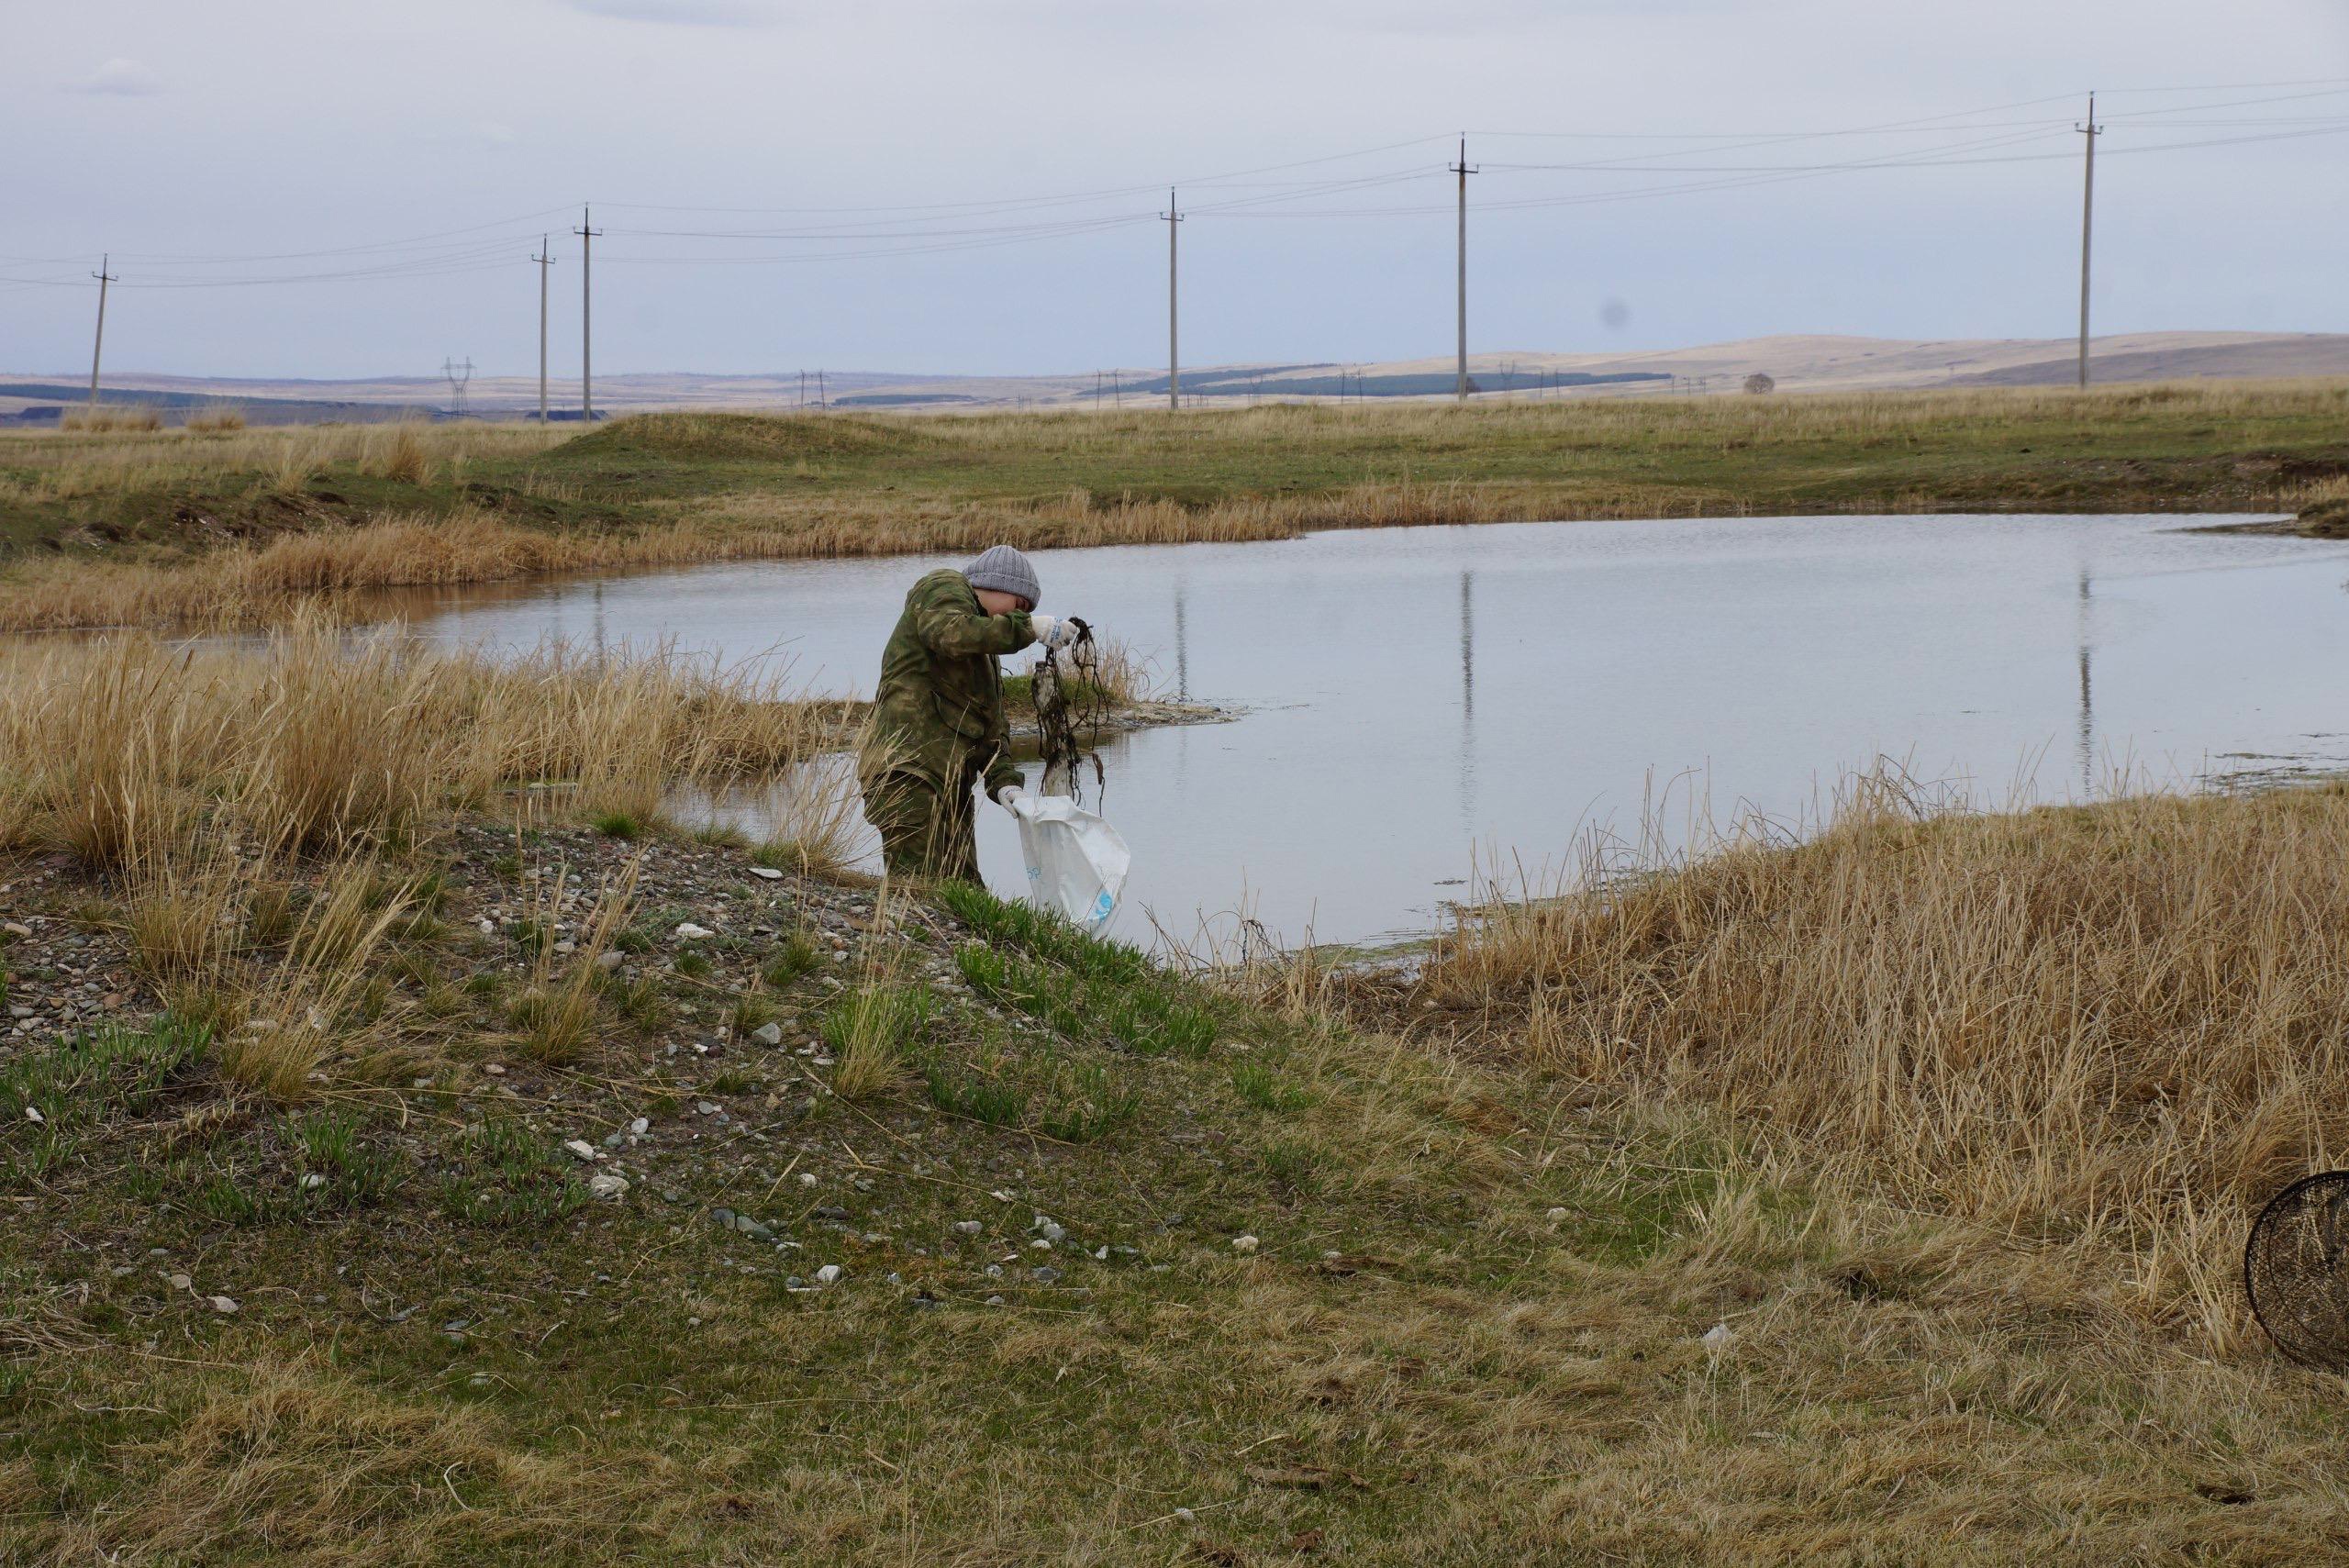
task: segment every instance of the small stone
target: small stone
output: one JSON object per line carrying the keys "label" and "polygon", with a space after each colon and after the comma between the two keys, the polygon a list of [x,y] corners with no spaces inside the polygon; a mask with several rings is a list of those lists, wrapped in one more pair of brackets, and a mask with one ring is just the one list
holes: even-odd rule
{"label": "small stone", "polygon": [[841,1277],[842,1270],[839,1264],[825,1264],[818,1270],[816,1277],[819,1284],[828,1284],[834,1283]]}
{"label": "small stone", "polygon": [[1032,1227],[1046,1242],[1056,1243],[1065,1239],[1066,1232],[1063,1227],[1043,1216],[1037,1215]]}
{"label": "small stone", "polygon": [[729,1207],[714,1207],[710,1212],[710,1219],[722,1229],[730,1229],[734,1223],[735,1214]]}
{"label": "small stone", "polygon": [[990,1195],[998,1201],[1007,1203],[1014,1201],[1013,1196],[1009,1192],[1000,1189],[991,1191]]}
{"label": "small stone", "polygon": [[998,1295],[986,1297],[985,1305],[993,1307],[999,1307],[1005,1306],[1005,1298]]}
{"label": "small stone", "polygon": [[28,927],[18,921],[11,920],[0,925],[0,932],[13,938],[20,939],[29,939],[33,933]]}
{"label": "small stone", "polygon": [[771,881],[783,879],[784,873],[776,869],[760,866],[749,867],[751,874],[761,879]]}
{"label": "small stone", "polygon": [[485,1073],[492,1076],[505,1076],[508,1071],[504,1065],[495,1062],[484,1064],[482,1070]]}
{"label": "small stone", "polygon": [[591,1162],[600,1158],[598,1151],[583,1139],[566,1140],[562,1146],[565,1151],[582,1162]]}
{"label": "small stone", "polygon": [[805,1282],[800,1276],[791,1275],[786,1277],[785,1285],[787,1290],[796,1291],[803,1290],[807,1288]]}
{"label": "small stone", "polygon": [[708,1116],[718,1114],[721,1107],[716,1103],[707,1100],[697,1102],[696,1108],[698,1115]]}
{"label": "small stone", "polygon": [[608,1150],[618,1150],[626,1144],[626,1133],[618,1130],[607,1135],[602,1141],[603,1147]]}
{"label": "small stone", "polygon": [[1003,1270],[1000,1264],[995,1263],[990,1263],[985,1266],[985,1273],[987,1278],[1000,1278],[1003,1274]]}
{"label": "small stone", "polygon": [[1547,1210],[1546,1217],[1548,1220],[1553,1223],[1562,1221],[1568,1218],[1570,1212],[1568,1208],[1562,1207],[1553,1207]]}
{"label": "small stone", "polygon": [[1700,1342],[1709,1354],[1717,1356],[1726,1351],[1734,1339],[1734,1331],[1725,1323],[1717,1323],[1700,1337]]}
{"label": "small stone", "polygon": [[798,1178],[799,1184],[804,1186],[810,1187],[815,1186],[818,1181],[817,1175],[810,1171],[800,1174]]}
{"label": "small stone", "polygon": [[568,939],[556,942],[552,951],[558,955],[569,955],[576,951],[576,942]]}
{"label": "small stone", "polygon": [[641,1136],[648,1132],[650,1125],[649,1118],[640,1117],[631,1119],[628,1130],[631,1135]]}
{"label": "small stone", "polygon": [[1061,1271],[1052,1266],[1043,1266],[1032,1270],[1030,1277],[1039,1283],[1050,1284],[1061,1278]]}
{"label": "small stone", "polygon": [[192,1278],[184,1273],[174,1273],[168,1277],[168,1283],[173,1290],[189,1290],[192,1286]]}
{"label": "small stone", "polygon": [[478,929],[484,935],[493,936],[496,934],[496,927],[494,921],[484,917],[478,922]]}
{"label": "small stone", "polygon": [[684,940],[696,940],[707,939],[716,933],[691,921],[681,922],[674,929],[674,936]]}
{"label": "small stone", "polygon": [[967,1235],[979,1235],[984,1229],[983,1222],[974,1219],[955,1222],[952,1228],[957,1232]]}
{"label": "small stone", "polygon": [[208,1304],[216,1313],[226,1315],[233,1315],[240,1310],[239,1304],[234,1299],[224,1295],[216,1295],[208,1297]]}
{"label": "small stone", "polygon": [[1096,1261],[1106,1262],[1109,1255],[1109,1247],[1105,1243],[1092,1254]]}
{"label": "small stone", "polygon": [[812,1211],[814,1217],[820,1220],[845,1224],[852,1217],[848,1209],[835,1205],[818,1205]]}
{"label": "small stone", "polygon": [[770,1047],[780,1046],[783,1037],[780,1023],[770,1021],[751,1031],[750,1038],[760,1044]]}
{"label": "small stone", "polygon": [[618,969],[625,961],[625,955],[618,950],[607,949],[596,955],[595,962],[597,968],[607,972]]}
{"label": "small stone", "polygon": [[327,1184],[328,1178],[322,1173],[309,1173],[302,1175],[299,1184],[303,1190],[315,1190]]}
{"label": "small stone", "polygon": [[37,1106],[28,1105],[25,1108],[25,1113],[28,1119],[36,1124],[43,1123],[46,1119]]}
{"label": "small stone", "polygon": [[615,1200],[624,1195],[630,1187],[629,1181],[615,1173],[604,1172],[592,1176],[587,1183],[588,1191],[595,1198]]}
{"label": "small stone", "polygon": [[1260,1240],[1252,1235],[1242,1235],[1233,1239],[1230,1244],[1233,1251],[1244,1254],[1252,1253],[1257,1251]]}
{"label": "small stone", "polygon": [[771,1228],[751,1217],[744,1215],[736,1215],[733,1223],[735,1230],[755,1240],[771,1240],[774,1238]]}
{"label": "small stone", "polygon": [[28,1019],[34,1017],[34,1009],[28,1006],[18,1004],[12,1004],[8,1009],[11,1018],[17,1019]]}
{"label": "small stone", "polygon": [[1178,1507],[1173,1510],[1173,1518],[1186,1525],[1192,1525],[1197,1523],[1197,1517],[1194,1510],[1187,1507]]}

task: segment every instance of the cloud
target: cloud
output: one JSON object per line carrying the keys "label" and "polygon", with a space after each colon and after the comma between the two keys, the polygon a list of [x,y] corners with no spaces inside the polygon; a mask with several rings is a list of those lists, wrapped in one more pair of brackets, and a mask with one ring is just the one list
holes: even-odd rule
{"label": "cloud", "polygon": [[565,0],[573,8],[593,15],[621,19],[686,26],[722,27],[759,27],[776,20],[776,7],[772,0]]}
{"label": "cloud", "polygon": [[164,90],[161,81],[151,70],[138,61],[116,56],[107,60],[88,75],[72,83],[70,90],[86,94],[123,95],[153,95]]}

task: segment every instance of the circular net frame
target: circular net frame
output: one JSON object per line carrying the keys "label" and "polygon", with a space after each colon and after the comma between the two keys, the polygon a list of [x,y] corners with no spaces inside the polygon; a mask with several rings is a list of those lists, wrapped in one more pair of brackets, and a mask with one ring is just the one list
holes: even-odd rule
{"label": "circular net frame", "polygon": [[2256,1318],[2283,1353],[2306,1365],[2334,1371],[2349,1368],[2349,1171],[2314,1174],[2293,1184],[2273,1197],[2254,1223],[2244,1251],[2244,1286]]}

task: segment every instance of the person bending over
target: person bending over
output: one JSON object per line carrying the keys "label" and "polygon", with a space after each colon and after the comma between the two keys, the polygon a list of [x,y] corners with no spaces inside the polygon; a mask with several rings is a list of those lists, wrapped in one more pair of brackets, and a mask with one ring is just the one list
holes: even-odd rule
{"label": "person bending over", "polygon": [[1041,587],[1032,565],[1019,550],[998,543],[959,570],[941,568],[915,583],[884,651],[874,720],[859,755],[858,770],[866,817],[882,837],[885,866],[892,875],[981,883],[975,856],[973,789],[983,781],[989,797],[1008,807],[1020,790],[1021,775],[1010,759],[999,659],[1033,644],[1057,650],[1074,641],[1076,628],[1065,619],[1035,613]]}

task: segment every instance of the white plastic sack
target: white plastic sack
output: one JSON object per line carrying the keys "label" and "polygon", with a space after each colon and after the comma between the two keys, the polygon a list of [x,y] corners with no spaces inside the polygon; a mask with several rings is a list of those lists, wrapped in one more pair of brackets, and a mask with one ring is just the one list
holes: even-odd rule
{"label": "white plastic sack", "polygon": [[1125,840],[1103,819],[1065,796],[1024,795],[1016,800],[1015,810],[1032,904],[1059,913],[1087,931],[1097,931],[1114,914],[1131,861]]}

